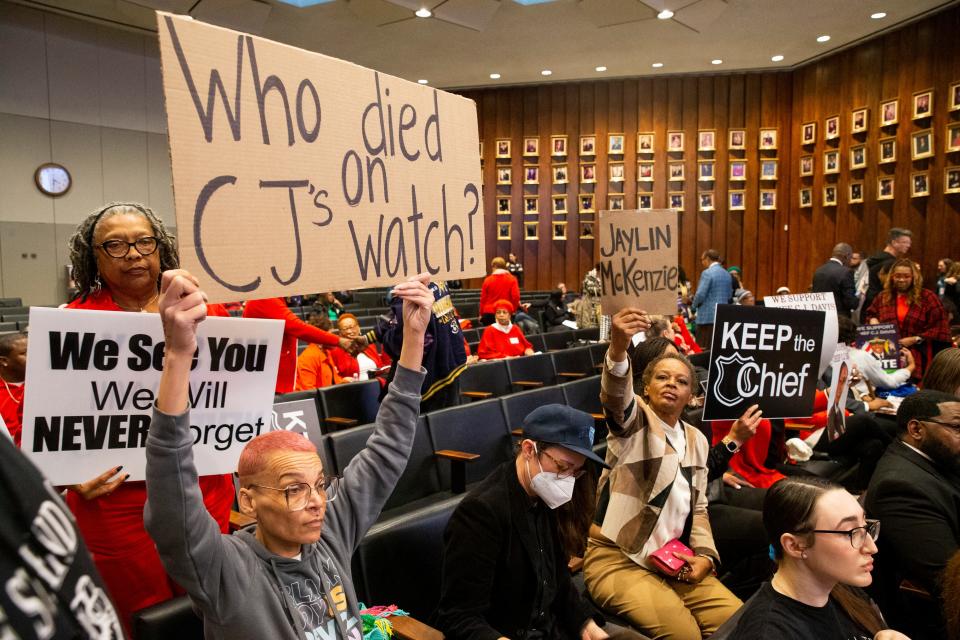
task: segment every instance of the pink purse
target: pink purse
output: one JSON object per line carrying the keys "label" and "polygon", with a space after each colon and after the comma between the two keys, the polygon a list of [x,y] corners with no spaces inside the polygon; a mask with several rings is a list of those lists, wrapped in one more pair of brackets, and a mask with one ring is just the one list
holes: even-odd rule
{"label": "pink purse", "polygon": [[674,577],[678,575],[682,567],[688,563],[678,558],[673,555],[675,552],[690,556],[695,556],[694,551],[678,540],[674,539],[667,543],[659,549],[649,554],[648,558],[662,573]]}

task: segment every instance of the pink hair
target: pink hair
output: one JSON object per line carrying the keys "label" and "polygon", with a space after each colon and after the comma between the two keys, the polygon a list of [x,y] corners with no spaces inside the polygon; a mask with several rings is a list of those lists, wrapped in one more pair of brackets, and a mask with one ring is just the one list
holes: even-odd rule
{"label": "pink hair", "polygon": [[240,477],[247,477],[261,472],[266,465],[267,460],[272,453],[279,451],[317,452],[316,446],[306,437],[284,430],[274,430],[258,436],[253,439],[244,447],[238,462],[238,473]]}

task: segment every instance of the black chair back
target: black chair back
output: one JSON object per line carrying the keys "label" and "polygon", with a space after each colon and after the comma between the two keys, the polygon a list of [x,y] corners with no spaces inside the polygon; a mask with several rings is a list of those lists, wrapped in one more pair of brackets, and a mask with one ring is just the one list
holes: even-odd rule
{"label": "black chair back", "polygon": [[493,397],[498,397],[510,393],[511,387],[505,361],[501,360],[493,360],[481,362],[467,366],[458,378],[459,389],[460,393],[471,392],[489,393]]}
{"label": "black chair back", "polygon": [[529,413],[538,407],[549,404],[565,404],[564,394],[558,386],[552,386],[511,394],[500,399],[507,426],[510,430],[521,428],[523,421]]}
{"label": "black chair back", "polygon": [[202,619],[193,610],[192,604],[188,596],[184,595],[157,604],[135,612],[132,616],[132,626],[136,640],[168,640],[172,638],[179,640],[203,640],[204,636]]}
{"label": "black chair back", "polygon": [[556,384],[556,374],[550,354],[545,353],[508,359],[506,362],[511,384],[517,387],[517,382],[538,382],[545,386]]}
{"label": "black chair back", "polygon": [[561,382],[594,375],[599,372],[594,367],[593,359],[589,347],[580,347],[550,353],[558,378]]}
{"label": "black chair back", "polygon": [[[379,408],[379,396],[381,388],[379,380],[366,380],[325,387],[319,390],[319,394],[324,413],[324,419],[330,424],[329,419],[334,417],[355,420],[357,425],[362,425],[374,422]],[[331,431],[339,429],[335,426]]]}
{"label": "black chair back", "polygon": [[[470,484],[483,479],[498,465],[512,456],[512,444],[510,434],[498,399],[490,399],[440,410],[427,414],[428,428],[434,451],[443,450],[452,450],[478,454],[480,458],[466,464],[466,482]],[[438,466],[442,487],[447,490],[451,485],[450,465],[441,460]]]}
{"label": "black chair back", "polygon": [[573,329],[566,331],[553,331],[543,334],[544,343],[547,350],[552,351],[562,350],[567,348],[571,342],[575,342],[576,338]]}

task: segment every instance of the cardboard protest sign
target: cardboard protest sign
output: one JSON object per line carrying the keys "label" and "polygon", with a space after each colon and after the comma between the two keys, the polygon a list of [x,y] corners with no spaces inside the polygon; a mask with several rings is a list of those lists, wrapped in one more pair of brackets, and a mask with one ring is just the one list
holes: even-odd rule
{"label": "cardboard protest sign", "polygon": [[442,279],[479,276],[485,274],[484,239],[476,108],[473,101],[322,55],[158,11],[158,25],[178,231],[182,266],[199,278],[211,301],[263,298],[300,293],[391,284],[423,271]]}
{"label": "cardboard protest sign", "polygon": [[845,433],[846,423],[845,407],[848,394],[851,369],[851,365],[849,357],[849,347],[842,345],[836,349],[831,362],[832,373],[831,378],[831,384],[828,395],[828,418],[826,428],[826,436],[831,442]]}
{"label": "cardboard protest sign", "polygon": [[814,293],[795,294],[780,296],[764,296],[763,301],[765,306],[770,307],[790,309],[801,309],[825,312],[825,319],[823,339],[824,347],[819,364],[818,374],[822,375],[831,364],[833,350],[833,346],[837,344],[838,336],[838,321],[836,309],[836,301],[833,293],[826,292]]}
{"label": "cardboard protest sign", "polygon": [[862,325],[857,328],[856,346],[867,352],[880,362],[880,366],[888,373],[892,373],[899,369],[899,333],[896,323],[883,323],[874,325]]}
{"label": "cardboard protest sign", "polygon": [[601,304],[604,314],[614,314],[626,307],[636,307],[653,314],[675,315],[677,311],[678,263],[679,230],[676,211],[671,209],[658,210],[601,211],[599,215],[599,264],[598,273],[601,283]]}
{"label": "cardboard protest sign", "polygon": [[707,390],[704,408],[703,420],[725,420],[738,418],[750,405],[759,404],[766,418],[808,417],[812,414],[818,377],[817,370],[823,344],[824,312],[732,305],[718,305],[711,347]]}
{"label": "cardboard protest sign", "polygon": [[[53,309],[33,307],[30,313],[30,343],[26,373],[22,449],[54,485],[71,484],[85,481],[121,464],[133,481],[145,478],[145,444],[163,364],[164,336],[158,315],[102,311]],[[233,472],[242,447],[256,435],[269,430],[283,325],[280,321],[210,317],[198,326],[198,353],[190,375],[190,417],[196,466],[201,475]]]}

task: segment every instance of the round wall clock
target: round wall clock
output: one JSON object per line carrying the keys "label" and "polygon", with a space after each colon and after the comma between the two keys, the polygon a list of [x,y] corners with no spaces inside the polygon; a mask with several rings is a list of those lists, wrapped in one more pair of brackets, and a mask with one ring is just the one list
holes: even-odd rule
{"label": "round wall clock", "polygon": [[35,182],[38,189],[45,194],[55,197],[64,195],[70,188],[72,183],[72,179],[68,170],[60,164],[54,163],[46,163],[39,166],[35,173]]}

